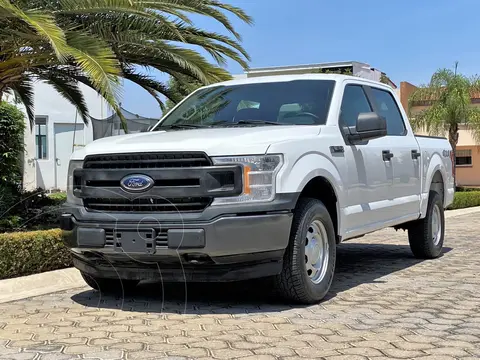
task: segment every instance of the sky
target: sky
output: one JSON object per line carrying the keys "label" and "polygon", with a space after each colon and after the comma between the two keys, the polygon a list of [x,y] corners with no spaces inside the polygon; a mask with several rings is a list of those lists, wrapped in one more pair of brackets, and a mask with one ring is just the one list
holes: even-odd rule
{"label": "sky", "polygon": [[[227,3],[241,7],[255,20],[252,26],[231,17],[236,29],[242,36],[242,44],[251,57],[250,67],[280,66],[342,61],[357,61],[366,63],[386,73],[398,87],[401,81],[407,81],[416,85],[427,83],[434,72],[440,68],[453,68],[455,61],[459,62],[458,71],[468,76],[480,73],[480,0],[280,0],[220,0]],[[157,103],[145,91],[130,83],[125,83],[122,107],[141,116],[159,117],[161,113]],[[193,16],[194,26],[229,35],[222,25],[202,16]],[[231,60],[226,67],[231,74],[242,74],[243,68]],[[159,80],[168,80],[166,76],[154,74]]]}

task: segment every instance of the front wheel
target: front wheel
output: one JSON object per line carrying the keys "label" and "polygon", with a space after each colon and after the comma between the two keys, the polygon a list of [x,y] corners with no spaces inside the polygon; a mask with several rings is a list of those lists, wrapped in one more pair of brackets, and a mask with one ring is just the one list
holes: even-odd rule
{"label": "front wheel", "polygon": [[287,299],[298,303],[309,304],[317,303],[325,297],[329,290],[333,279],[336,257],[336,246],[334,226],[327,208],[320,200],[309,198],[301,198],[295,210],[290,237],[290,241],[285,253],[282,272],[275,277],[275,284],[281,295]]}
{"label": "front wheel", "polygon": [[433,259],[441,256],[444,240],[445,223],[443,203],[440,195],[434,191],[430,191],[426,216],[422,219],[417,221],[409,228],[408,233],[410,247],[415,257],[423,259]]}

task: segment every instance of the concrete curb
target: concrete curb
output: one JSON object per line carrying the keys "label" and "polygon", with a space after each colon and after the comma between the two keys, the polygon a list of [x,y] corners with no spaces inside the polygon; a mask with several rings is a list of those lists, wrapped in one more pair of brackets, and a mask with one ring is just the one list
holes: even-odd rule
{"label": "concrete curb", "polygon": [[0,303],[3,303],[35,296],[43,295],[47,294],[86,286],[86,285],[78,270],[74,268],[69,268],[52,271],[26,276],[9,279],[0,280]]}

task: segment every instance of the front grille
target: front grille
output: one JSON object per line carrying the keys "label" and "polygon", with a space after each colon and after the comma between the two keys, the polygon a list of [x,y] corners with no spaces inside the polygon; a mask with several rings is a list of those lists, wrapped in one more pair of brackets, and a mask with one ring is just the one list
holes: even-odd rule
{"label": "front grille", "polygon": [[[168,246],[168,229],[164,228],[160,228],[162,229],[155,229],[156,235],[155,242],[156,248],[167,248]],[[105,229],[105,246],[108,247],[114,247],[115,243],[114,238],[114,229]]]}
{"label": "front grille", "polygon": [[117,154],[95,155],[90,155],[85,159],[83,167],[86,169],[150,169],[173,168],[198,167],[207,166],[211,166],[212,164],[210,160],[205,154],[201,153],[141,153],[137,154]]}
{"label": "front grille", "polygon": [[128,199],[91,198],[84,199],[84,205],[87,209],[104,211],[107,212],[160,212],[165,213],[188,212],[192,212],[201,211],[211,204],[212,198],[208,197],[203,197],[201,198],[182,198],[160,199],[154,199],[142,198],[130,200]]}
{"label": "front grille", "polygon": [[[85,180],[84,185],[93,188],[105,189],[105,193],[96,195],[102,197],[84,197],[84,205],[87,210],[93,210],[109,212],[160,212],[164,213],[187,212],[196,212],[203,211],[212,201],[213,197],[198,197],[185,195],[185,197],[153,196],[149,197],[147,192],[135,199],[121,198],[108,198],[108,189],[120,188],[120,180],[104,180],[100,178],[95,180]],[[91,155],[86,157],[83,168],[92,171],[98,171],[100,175],[103,170],[140,170],[145,169],[145,173],[161,169],[195,168],[213,166],[210,158],[200,151],[190,153],[147,153]],[[154,189],[167,188],[189,188],[200,187],[200,179],[184,178],[179,177],[175,179],[155,179]]]}

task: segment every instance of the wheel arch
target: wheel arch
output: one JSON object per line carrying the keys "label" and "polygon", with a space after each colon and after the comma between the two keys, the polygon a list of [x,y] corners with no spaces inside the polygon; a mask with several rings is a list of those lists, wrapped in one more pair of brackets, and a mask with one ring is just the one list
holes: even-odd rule
{"label": "wheel arch", "polygon": [[446,175],[446,170],[445,166],[442,161],[442,158],[438,154],[434,154],[431,159],[428,165],[428,169],[426,173],[425,180],[426,180],[423,187],[421,197],[421,219],[425,216],[428,204],[429,193],[431,189],[432,190],[438,191],[442,199],[442,202],[445,206],[446,198],[445,193],[447,176]]}
{"label": "wheel arch", "polygon": [[315,176],[306,183],[299,195],[299,199],[307,197],[316,199],[322,201],[329,213],[333,223],[336,237],[336,242],[339,243],[341,242],[340,232],[339,205],[337,193],[334,187],[326,177],[322,176]]}
{"label": "wheel arch", "polygon": [[330,158],[324,154],[319,152],[310,152],[304,154],[284,169],[282,175],[279,179],[278,188],[282,192],[299,194],[298,198],[308,196],[321,200],[325,205],[331,214],[334,225],[337,238],[343,234],[342,214],[341,210],[346,198],[346,193],[344,183],[336,163]]}
{"label": "wheel arch", "polygon": [[437,192],[441,196],[442,202],[443,204],[445,197],[445,188],[444,179],[440,170],[437,170],[433,175],[432,180],[430,184],[430,190],[433,190]]}

